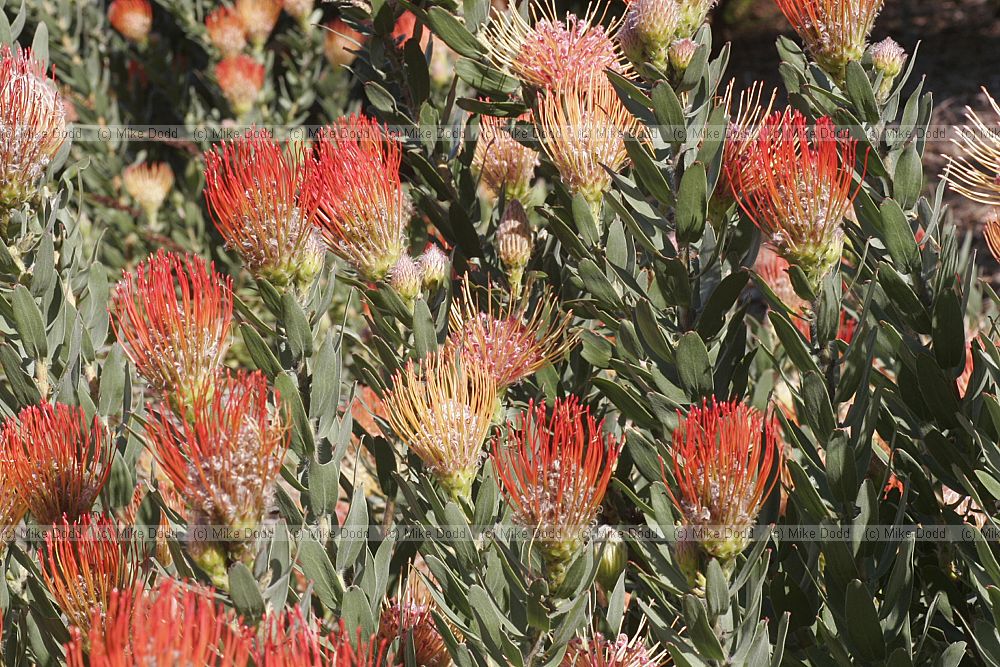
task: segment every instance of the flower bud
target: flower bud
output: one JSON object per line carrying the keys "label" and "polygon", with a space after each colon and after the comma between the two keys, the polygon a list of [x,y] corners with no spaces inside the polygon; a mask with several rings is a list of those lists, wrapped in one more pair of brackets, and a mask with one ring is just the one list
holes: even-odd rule
{"label": "flower bud", "polygon": [[437,289],[446,283],[450,274],[450,260],[446,253],[435,245],[431,245],[424,252],[418,260],[421,271],[423,288],[429,292]]}
{"label": "flower bud", "polygon": [[669,48],[668,55],[670,66],[673,72],[682,76],[689,66],[699,46],[694,40],[685,38],[673,42]]}
{"label": "flower bud", "polygon": [[523,207],[518,200],[512,200],[507,206],[496,234],[497,251],[502,263],[506,269],[511,289],[515,293],[519,290],[523,273],[530,259],[533,245],[532,233]]}
{"label": "flower bud", "polygon": [[877,92],[877,98],[882,102],[888,97],[895,79],[900,73],[907,59],[907,55],[902,47],[890,37],[872,46],[870,52],[873,67],[877,73],[883,76]]}
{"label": "flower bud", "polygon": [[152,7],[149,0],[115,0],[108,6],[108,19],[112,26],[126,39],[137,44],[144,44],[147,40],[152,24]]}
{"label": "flower bud", "polygon": [[158,211],[174,184],[174,175],[169,165],[161,162],[151,163],[142,162],[132,165],[124,170],[122,177],[124,189],[139,205],[144,211],[151,225],[155,223]]}
{"label": "flower bud", "polygon": [[597,539],[599,548],[603,543],[603,552],[598,566],[597,581],[607,590],[611,590],[616,586],[621,574],[625,569],[628,561],[628,549],[619,532],[608,525],[601,525],[598,530]]}
{"label": "flower bud", "polygon": [[678,6],[675,0],[634,0],[628,7],[622,27],[618,35],[619,44],[628,59],[637,66],[643,63],[648,63],[658,70],[663,71],[667,67],[669,46],[677,35],[678,19]]}
{"label": "flower bud", "polygon": [[389,282],[407,305],[412,307],[412,303],[420,293],[422,282],[422,273],[416,261],[404,253],[389,271]]}
{"label": "flower bud", "polygon": [[226,58],[216,65],[215,72],[217,81],[224,95],[237,116],[242,116],[248,113],[252,108],[264,83],[265,73],[265,67],[247,55],[238,55]]}

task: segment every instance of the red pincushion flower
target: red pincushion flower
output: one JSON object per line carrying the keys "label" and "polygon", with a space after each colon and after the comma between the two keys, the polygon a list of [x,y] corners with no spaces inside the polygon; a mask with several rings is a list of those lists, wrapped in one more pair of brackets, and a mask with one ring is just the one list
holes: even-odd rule
{"label": "red pincushion flower", "polygon": [[513,510],[515,523],[533,529],[541,544],[551,582],[560,582],[569,563],[583,545],[587,532],[595,520],[621,450],[621,444],[614,436],[603,432],[604,421],[597,421],[575,396],[556,400],[548,418],[544,404],[531,402],[515,423],[507,423],[506,444],[500,436],[493,439],[492,458],[506,498]]}
{"label": "red pincushion flower", "polygon": [[82,408],[59,404],[44,404],[25,408],[5,422],[0,437],[7,479],[18,491],[21,500],[38,524],[52,524],[66,517],[71,521],[89,512],[108,479],[114,450],[104,426],[96,416],[89,422]]}
{"label": "red pincushion flower", "polygon": [[883,0],[775,0],[778,7],[801,38],[817,63],[831,75],[841,78],[848,62],[860,60],[866,47],[866,42],[876,18],[882,7]]}
{"label": "red pincushion flower", "polygon": [[[691,409],[686,416],[679,412],[680,423],[674,432],[671,450],[677,492],[673,492],[664,472],[664,484],[685,525],[743,529],[752,526],[763,503],[777,483],[783,464],[777,421],[738,401],[720,403],[713,399]],[[747,541],[744,537],[709,537],[699,542],[706,553],[721,560],[729,560],[745,548]]]}
{"label": "red pincushion flower", "polygon": [[239,54],[246,45],[246,30],[241,17],[232,7],[220,6],[206,16],[205,25],[208,36],[213,45],[218,49],[223,58]]}
{"label": "red pincushion flower", "polygon": [[216,81],[233,110],[237,116],[243,116],[251,110],[264,84],[266,68],[248,55],[234,55],[225,58],[216,65],[215,72]]}
{"label": "red pincushion flower", "polygon": [[769,243],[788,261],[799,266],[815,287],[840,259],[843,243],[842,223],[857,192],[852,190],[857,142],[837,131],[831,119],[822,116],[811,129],[802,113],[790,108],[784,112],[772,114],[763,123],[757,137],[747,150],[744,168],[737,171],[735,165],[727,165],[727,177],[742,208],[762,232]]}
{"label": "red pincushion flower", "polygon": [[87,634],[75,629],[66,649],[67,664],[71,667],[146,667],[152,665],[180,665],[222,667],[244,667],[249,664],[250,641],[233,617],[222,604],[215,601],[213,590],[187,586],[170,578],[151,590],[145,590],[138,585],[113,592],[102,623],[100,611],[96,611]]}
{"label": "red pincushion flower", "polygon": [[231,280],[216,273],[213,266],[192,255],[179,256],[162,250],[139,265],[133,273],[126,273],[116,288],[109,310],[117,338],[140,375],[156,389],[164,394],[173,407],[181,412],[199,396],[209,393],[229,345],[228,338],[232,316]]}
{"label": "red pincushion flower", "polygon": [[147,39],[152,26],[153,9],[149,0],[113,0],[108,8],[108,19],[112,26],[128,40],[138,43],[144,43]]}
{"label": "red pincushion flower", "polygon": [[306,184],[308,210],[315,210],[315,220],[330,251],[349,263],[367,280],[383,279],[407,248],[406,228],[412,209],[400,181],[399,170],[401,155],[399,144],[390,138],[385,127],[363,115],[353,115],[339,121],[321,134],[317,147],[317,159],[310,169]]}
{"label": "red pincushion flower", "polygon": [[284,150],[266,131],[253,129],[243,137],[223,144],[205,154],[205,197],[217,228],[229,247],[239,253],[251,272],[279,286],[291,285],[308,286],[322,267],[323,249],[311,221],[311,213],[303,209],[300,199],[300,190],[303,184],[306,158],[300,146]]}
{"label": "red pincushion flower", "polygon": [[92,627],[100,628],[104,625],[101,613],[108,610],[113,591],[131,587],[137,580],[139,573],[139,556],[130,536],[121,536],[114,521],[107,516],[87,514],[75,522],[64,521],[55,525],[45,537],[45,548],[40,556],[42,573],[46,586],[73,626],[78,627],[85,632]]}
{"label": "red pincushion flower", "polygon": [[337,629],[325,637],[315,623],[306,619],[300,607],[267,617],[262,623],[259,631],[247,629],[247,639],[253,644],[252,655],[254,664],[263,667],[374,667],[392,662],[386,662],[386,643],[377,641],[374,637],[367,641],[361,639],[360,630],[354,635],[347,631],[342,620]]}

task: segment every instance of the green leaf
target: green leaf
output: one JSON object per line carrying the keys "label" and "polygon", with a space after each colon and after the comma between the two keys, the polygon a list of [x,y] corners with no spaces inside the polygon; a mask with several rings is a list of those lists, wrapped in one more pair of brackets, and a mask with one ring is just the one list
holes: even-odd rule
{"label": "green leaf", "polygon": [[878,272],[878,282],[889,298],[893,307],[897,308],[905,318],[908,325],[920,333],[930,333],[930,319],[925,309],[911,288],[893,267],[884,262],[880,262]]}
{"label": "green leaf", "polygon": [[705,596],[708,608],[708,613],[711,618],[716,618],[724,614],[729,610],[730,600],[727,578],[722,569],[717,559],[713,558],[709,562],[706,574]]}
{"label": "green leaf", "polygon": [[248,324],[241,324],[240,329],[245,345],[253,363],[273,381],[278,374],[282,372],[282,367],[278,360],[267,344],[256,330]]}
{"label": "green leaf", "polygon": [[804,374],[802,382],[802,396],[805,412],[803,416],[821,443],[827,443],[836,426],[836,420],[824,380],[820,374],[813,369]]}
{"label": "green leaf", "polygon": [[872,600],[871,595],[860,580],[854,579],[848,584],[845,601],[846,633],[861,657],[870,660],[877,660],[885,657],[885,644],[877,611]]}
{"label": "green leaf", "polygon": [[507,95],[516,92],[520,86],[518,79],[511,77],[488,65],[466,58],[459,58],[455,64],[455,71],[459,78],[474,88],[485,93],[495,96]]}
{"label": "green leaf", "polygon": [[686,595],[684,599],[684,615],[688,628],[688,635],[695,648],[707,659],[722,661],[727,657],[715,633],[711,626],[704,603],[694,595]]}
{"label": "green leaf", "polygon": [[624,142],[626,150],[631,160],[635,176],[648,192],[661,202],[668,206],[673,204],[674,196],[668,185],[660,167],[656,164],[643,143],[632,137],[626,137]]}
{"label": "green leaf", "polygon": [[699,316],[696,326],[698,333],[707,340],[715,336],[723,326],[727,315],[742,293],[749,279],[749,273],[745,270],[739,270],[725,277],[713,290]]}
{"label": "green leaf", "polygon": [[31,51],[34,60],[37,61],[42,68],[47,68],[49,58],[48,41],[48,30],[45,21],[39,21],[34,35],[32,40]]}
{"label": "green leaf", "polygon": [[348,514],[344,522],[343,528],[344,532],[338,540],[336,566],[338,570],[343,570],[354,563],[362,549],[367,542],[366,538],[368,526],[368,511],[363,486],[359,484],[354,488],[354,494]]}
{"label": "green leaf", "polygon": [[793,326],[782,314],[773,310],[768,312],[768,317],[788,357],[800,372],[814,371],[820,373],[815,360],[812,356],[800,331]]}
{"label": "green leaf", "polygon": [[297,358],[311,357],[313,352],[313,346],[312,331],[305,314],[293,293],[287,291],[282,297],[283,324],[286,334],[290,352]]}
{"label": "green leaf", "polygon": [[413,321],[414,351],[417,358],[422,358],[437,349],[437,337],[433,320],[428,304],[423,298],[419,298],[414,302]]}
{"label": "green leaf", "polygon": [[667,143],[677,144],[686,142],[687,135],[683,108],[676,94],[670,85],[664,82],[659,84],[653,88],[651,97],[653,109],[662,140]]}
{"label": "green leaf", "polygon": [[879,119],[879,111],[871,84],[865,71],[859,62],[850,61],[846,69],[846,83],[847,91],[852,103],[861,113],[862,119],[870,123],[876,123]]}
{"label": "green leaf", "polygon": [[43,317],[40,309],[25,286],[18,284],[14,289],[12,297],[12,304],[15,328],[20,339],[30,357],[35,360],[41,360],[46,357],[48,350]]}
{"label": "green leaf", "polygon": [[582,195],[578,194],[573,197],[571,208],[574,223],[584,243],[588,246],[594,246],[598,244],[600,240],[600,233],[597,220],[596,221],[590,206]]}
{"label": "green leaf", "polygon": [[676,348],[676,360],[678,376],[682,386],[692,400],[710,396],[714,391],[714,384],[711,364],[709,358],[707,349],[703,340],[696,332],[688,332],[681,337]]}
{"label": "green leaf", "polygon": [[308,456],[313,452],[315,445],[315,440],[312,430],[312,426],[307,415],[295,380],[289,373],[282,371],[277,376],[274,382],[275,389],[281,402],[292,425],[292,432],[291,447],[301,456]]}
{"label": "green leaf", "polygon": [[700,162],[694,162],[684,171],[678,190],[676,212],[677,238],[679,242],[697,242],[702,236],[708,212],[707,176],[704,164]]}
{"label": "green leaf", "polygon": [[330,560],[324,547],[312,537],[304,537],[301,541],[297,560],[301,566],[304,576],[313,583],[314,590],[323,605],[330,610],[339,608],[341,599],[344,593],[344,584]]}
{"label": "green leaf", "polygon": [[243,563],[237,562],[230,567],[228,577],[231,599],[238,614],[251,625],[255,624],[263,617],[265,604],[257,583],[249,569]]}
{"label": "green leaf", "polygon": [[115,413],[120,409],[124,395],[124,390],[127,371],[127,363],[122,347],[116,343],[112,348],[103,365],[100,376],[98,411],[102,416],[108,416]]}
{"label": "green leaf", "polygon": [[593,260],[585,259],[579,263],[578,271],[586,289],[605,309],[616,311],[624,307],[622,302],[610,281]]}
{"label": "green leaf", "polygon": [[919,250],[913,233],[899,204],[894,199],[885,199],[880,207],[883,239],[887,249],[895,264],[902,269],[913,275],[918,275],[921,266]]}
{"label": "green leaf", "polygon": [[945,289],[939,295],[935,306],[932,324],[932,337],[935,357],[942,368],[952,368],[964,365],[966,357],[966,339],[963,308],[959,295],[952,289]]}
{"label": "green leaf", "polygon": [[897,161],[893,177],[893,198],[898,201],[903,210],[910,210],[916,203],[923,185],[923,175],[921,159],[915,144],[910,144],[900,155]]}
{"label": "green leaf", "polygon": [[431,7],[426,13],[426,22],[435,33],[453,50],[460,55],[473,59],[479,58],[488,51],[485,46],[470,33],[462,23],[457,20],[453,14],[440,7]]}

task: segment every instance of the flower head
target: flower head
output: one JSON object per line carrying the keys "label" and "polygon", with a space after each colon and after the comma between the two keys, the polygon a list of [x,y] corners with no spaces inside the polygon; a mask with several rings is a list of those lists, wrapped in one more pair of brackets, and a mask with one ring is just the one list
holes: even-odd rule
{"label": "flower head", "polygon": [[310,284],[322,267],[324,250],[311,220],[312,214],[303,207],[301,190],[304,180],[306,159],[300,147],[284,150],[266,131],[252,130],[242,137],[222,144],[206,154],[205,197],[217,228],[229,247],[239,253],[250,272],[280,286],[292,285],[303,286]]}
{"label": "flower head", "polygon": [[253,664],[263,667],[378,667],[385,656],[385,645],[373,638],[368,642],[361,640],[360,631],[352,636],[341,620],[337,629],[325,636],[315,622],[306,618],[300,607],[268,615],[258,629],[246,628],[245,635],[252,647],[251,654]]}
{"label": "flower head", "polygon": [[[501,191],[505,192],[506,198],[524,200],[530,192],[535,168],[539,164],[538,153],[516,141],[510,134],[505,119],[484,115],[480,119],[479,133],[472,162],[473,171],[478,174],[483,188],[492,199],[498,197]],[[530,115],[524,114],[518,120],[528,120]]]}
{"label": "flower head", "polygon": [[[194,402],[189,419],[182,420],[166,409],[157,410],[146,426],[147,441],[164,473],[187,506],[190,524],[225,526],[239,529],[255,526],[260,520],[289,443],[289,424],[283,413],[270,406],[267,379],[260,371],[252,373],[229,373],[218,378],[215,390],[210,396],[200,395]],[[208,573],[225,581],[225,569],[218,573],[219,559],[225,557],[215,544],[193,544],[192,555],[199,560]],[[225,545],[232,557],[241,558],[247,555],[243,543],[231,542]]]}
{"label": "flower head", "polygon": [[397,261],[389,271],[389,282],[406,304],[411,304],[419,296],[422,284],[422,273],[418,263],[409,256],[404,254]]}
{"label": "flower head", "polygon": [[342,67],[351,65],[356,57],[356,53],[366,41],[366,37],[356,30],[350,27],[342,19],[336,19],[324,26],[324,53],[329,63],[335,67]]}
{"label": "flower head", "polygon": [[[734,91],[735,81],[730,81],[722,98],[728,119],[726,136],[723,152],[723,167],[720,174],[720,184],[714,191],[727,207],[731,203],[735,185],[729,181],[729,174],[739,174],[746,169],[750,156],[750,150],[759,135],[762,120],[770,115],[777,92],[774,88],[765,104],[763,100],[764,86],[761,82],[755,82],[734,100]],[[755,184],[751,182],[741,184],[742,188],[752,188]],[[744,189],[742,193],[748,192]]]}
{"label": "flower head", "polygon": [[887,38],[871,47],[870,52],[873,67],[876,73],[881,75],[882,79],[876,92],[877,99],[882,103],[888,98],[895,80],[900,73],[907,59],[907,55],[901,46],[891,38]]}
{"label": "flower head", "polygon": [[102,515],[88,514],[73,522],[65,521],[55,524],[45,537],[45,547],[40,557],[42,574],[47,588],[72,625],[86,632],[94,620],[100,625],[101,617],[93,611],[104,612],[109,608],[113,591],[131,587],[139,576],[139,556],[130,536],[121,536],[114,520]]}
{"label": "flower head", "polygon": [[[5,46],[0,47],[0,212],[11,210],[30,200],[36,193],[37,185],[64,142],[66,125],[65,107],[52,78],[47,76],[41,63],[34,59],[29,51]],[[0,233],[5,233],[6,222],[0,226]]]}
{"label": "flower head", "polygon": [[249,664],[250,642],[232,615],[215,599],[212,591],[168,579],[155,588],[147,590],[138,585],[120,589],[112,593],[105,614],[95,611],[87,633],[75,629],[65,651],[69,667],[147,667],[153,665],[167,665],[227,667],[245,667]]}
{"label": "flower head", "polygon": [[311,197],[309,207],[316,212],[315,220],[330,251],[349,263],[367,280],[381,280],[405,252],[407,246],[406,229],[411,213],[411,206],[400,181],[399,172],[401,153],[399,145],[388,136],[386,128],[365,116],[353,115],[324,130],[319,140],[316,160],[307,179],[307,191]]}
{"label": "flower head", "polygon": [[624,138],[627,133],[633,136],[643,136],[643,126],[625,107],[607,78],[603,77],[575,77],[566,81],[554,91],[546,93],[539,100],[534,119],[543,136],[543,151],[558,171],[563,182],[572,195],[581,194],[597,215],[605,192],[609,188],[612,180],[608,170],[617,171],[628,161]]}
{"label": "flower head", "polygon": [[418,261],[422,277],[422,285],[425,290],[432,291],[444,285],[450,277],[451,262],[447,254],[438,246],[434,244],[430,244],[420,257]]}
{"label": "flower head", "polygon": [[216,273],[213,264],[207,264],[197,256],[168,253],[162,250],[139,265],[134,272],[126,272],[114,291],[110,311],[117,338],[139,374],[181,412],[198,397],[209,393],[229,345],[228,337],[232,316],[231,280]]}
{"label": "flower head", "polygon": [[555,89],[563,80],[572,76],[585,79],[604,78],[604,70],[625,71],[618,49],[606,30],[599,23],[603,16],[596,11],[587,13],[583,18],[570,14],[563,20],[556,19],[554,9],[532,4],[533,25],[525,20],[517,10],[495,15],[487,29],[489,57],[498,68],[515,76],[526,84],[538,89]]}
{"label": "flower head", "polygon": [[531,402],[515,423],[508,423],[505,438],[494,437],[492,458],[506,498],[514,513],[514,520],[517,524],[534,529],[552,582],[557,585],[565,574],[565,569],[583,545],[587,534],[595,520],[621,451],[621,445],[614,436],[603,432],[604,421],[597,421],[575,396],[555,401],[549,418],[544,404]]}
{"label": "flower head", "polygon": [[498,390],[502,391],[533,374],[546,364],[560,357],[576,343],[576,337],[565,334],[572,319],[572,311],[560,316],[554,299],[546,295],[533,302],[527,295],[511,295],[504,306],[495,304],[493,299],[498,290],[488,289],[483,299],[486,310],[482,312],[472,294],[470,281],[467,277],[463,285],[463,298],[453,303],[451,314],[451,333],[447,345],[468,365],[481,367],[493,378]]}
{"label": "flower head", "polygon": [[21,500],[38,524],[47,525],[61,520],[65,516],[70,522],[89,512],[108,479],[114,450],[104,426],[98,418],[88,420],[82,408],[61,404],[44,404],[23,408],[17,415],[7,419],[0,433],[6,480],[16,488]]}
{"label": "flower head", "polygon": [[[27,506],[16,485],[16,477],[10,469],[11,460],[7,457],[5,446],[0,451],[0,461],[4,465],[0,465],[0,521],[4,527],[15,527],[27,513]],[[0,553],[4,552],[7,541],[3,538],[0,542]]]}
{"label": "flower head", "polygon": [[151,3],[147,0],[113,0],[108,7],[108,19],[112,26],[123,36],[130,41],[141,44],[146,42],[152,26],[152,19],[153,15]]}
{"label": "flower head", "polygon": [[463,363],[445,351],[437,351],[418,363],[410,362],[394,375],[391,389],[384,395],[384,404],[389,423],[395,433],[421,460],[425,468],[434,476],[449,495],[456,498],[467,498],[483,457],[483,444],[488,434],[495,409],[497,390],[492,378],[476,366]]}
{"label": "flower head", "polygon": [[224,95],[237,116],[243,116],[251,110],[263,86],[266,72],[264,65],[257,62],[250,56],[243,54],[226,57],[215,66],[216,79]]}
{"label": "flower head", "polygon": [[628,3],[622,26],[618,32],[617,38],[624,54],[637,68],[647,63],[662,72],[667,70],[669,45],[676,39],[680,17],[680,8],[676,0],[633,0]]}
{"label": "flower head", "polygon": [[867,41],[875,20],[883,5],[883,0],[775,0],[776,4],[803,41],[815,61],[829,74],[840,80],[848,62],[860,60],[864,53]]}
{"label": "flower head", "polygon": [[246,30],[247,35],[255,48],[261,49],[276,25],[282,8],[282,0],[236,0],[235,9],[241,18]]}
{"label": "flower head", "polygon": [[627,634],[620,634],[615,641],[610,641],[600,634],[584,639],[577,638],[571,641],[560,667],[658,667],[665,663],[666,651],[658,651],[656,647],[648,648],[638,633],[630,639]]}
{"label": "flower head", "polygon": [[155,220],[158,210],[174,185],[174,174],[169,164],[162,162],[147,163],[142,162],[131,165],[124,170],[122,177],[125,190],[142,208],[150,220]]}
{"label": "flower head", "polygon": [[797,111],[789,109],[782,113],[774,113],[765,120],[757,137],[747,150],[745,168],[736,173],[734,165],[727,165],[727,176],[743,209],[778,253],[791,263],[798,265],[815,288],[840,259],[844,238],[842,223],[857,192],[852,190],[857,142],[837,132],[829,117],[821,117],[813,128],[808,128],[806,119]]}
{"label": "flower head", "polygon": [[[664,473],[664,482],[685,526],[746,529],[752,526],[762,505],[777,483],[783,463],[782,450],[779,440],[777,421],[738,401],[720,403],[714,400],[692,408],[687,415],[679,413],[680,422],[674,433],[671,448],[676,494]],[[722,561],[728,561],[743,551],[747,543],[746,537],[710,536],[700,542],[703,552]]]}
{"label": "flower head", "polygon": [[433,614],[434,602],[426,586],[415,569],[411,567],[406,582],[405,592],[385,605],[382,610],[379,622],[379,637],[387,644],[399,639],[401,648],[399,652],[405,655],[407,644],[411,645],[416,664],[422,667],[446,667],[452,664],[448,649],[437,627]]}
{"label": "flower head", "polygon": [[[959,150],[959,157],[949,157],[949,163],[944,176],[952,190],[973,201],[994,206],[1000,206],[1000,135],[983,121],[977,113],[967,106],[965,114],[968,125],[962,127],[959,138],[952,141]],[[998,120],[1000,120],[1000,106],[984,87],[983,92]]]}
{"label": "flower head", "polygon": [[207,15],[205,21],[206,30],[210,41],[224,58],[237,55],[245,48],[247,42],[246,31],[243,21],[239,14],[235,9],[225,6],[219,6]]}
{"label": "flower head", "polygon": [[531,257],[533,246],[533,234],[523,207],[517,199],[509,202],[505,210],[496,234],[497,253],[507,272],[509,282],[513,293],[520,292],[521,279]]}

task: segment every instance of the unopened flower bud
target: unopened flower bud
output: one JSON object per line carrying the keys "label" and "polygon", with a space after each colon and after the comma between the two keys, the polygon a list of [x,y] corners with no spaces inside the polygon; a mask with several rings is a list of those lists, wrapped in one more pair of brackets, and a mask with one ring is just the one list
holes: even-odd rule
{"label": "unopened flower bud", "polygon": [[674,557],[675,563],[685,577],[692,589],[696,592],[704,591],[705,585],[705,577],[702,571],[702,553],[697,542],[685,535],[679,538],[674,547]]}
{"label": "unopened flower bud", "polygon": [[629,6],[618,36],[620,46],[628,59],[638,66],[643,63],[648,63],[658,70],[664,71],[668,63],[668,48],[677,35],[678,19],[678,6],[675,0],[634,0]]}
{"label": "unopened flower bud", "polygon": [[877,92],[877,96],[880,101],[884,101],[888,96],[896,78],[900,73],[906,61],[907,56],[903,48],[891,38],[886,39],[872,46],[870,52],[873,66],[876,72],[882,75],[882,80]]}
{"label": "unopened flower bud", "polygon": [[108,19],[112,26],[126,39],[137,44],[144,44],[147,40],[152,24],[152,7],[149,0],[115,0],[108,6]]}
{"label": "unopened flower bud", "polygon": [[523,206],[516,200],[512,200],[507,206],[496,234],[497,251],[500,259],[506,269],[512,292],[519,290],[523,273],[530,259],[533,246],[532,232]]}
{"label": "unopened flower bud", "polygon": [[670,67],[676,74],[681,75],[687,70],[698,48],[699,44],[691,39],[686,38],[674,41],[670,46],[668,53]]}
{"label": "unopened flower bud", "polygon": [[445,284],[450,274],[450,261],[447,255],[436,245],[430,245],[419,259],[422,281],[422,285],[425,290],[432,291]]}
{"label": "unopened flower bud", "polygon": [[150,163],[142,162],[131,166],[125,169],[122,175],[123,185],[127,193],[136,201],[146,214],[150,224],[155,224],[158,211],[174,184],[174,175],[168,163]]}
{"label": "unopened flower bud", "polygon": [[607,590],[612,590],[616,585],[628,562],[628,551],[627,546],[624,542],[619,531],[607,525],[601,525],[598,530],[597,539],[599,547],[603,544],[603,550],[597,573],[597,581]]}
{"label": "unopened flower bud", "polygon": [[420,293],[422,282],[422,275],[418,263],[404,253],[389,271],[389,283],[397,292],[406,304],[411,305]]}

